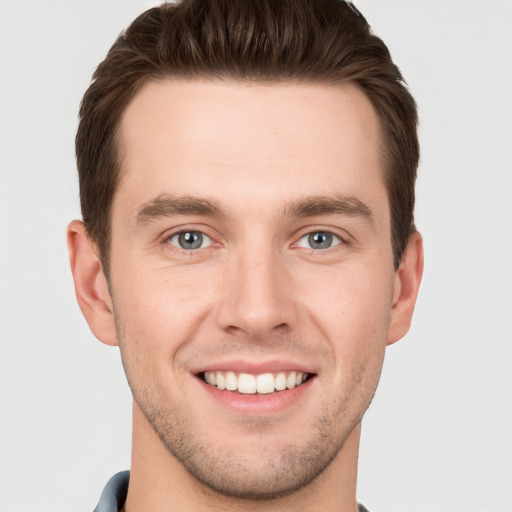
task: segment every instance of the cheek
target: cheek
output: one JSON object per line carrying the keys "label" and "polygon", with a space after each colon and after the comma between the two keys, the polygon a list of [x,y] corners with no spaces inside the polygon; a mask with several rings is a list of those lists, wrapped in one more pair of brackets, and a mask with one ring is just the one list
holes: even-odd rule
{"label": "cheek", "polygon": [[334,385],[340,392],[337,407],[338,412],[359,419],[371,402],[379,381],[385,354],[390,315],[390,309],[392,290],[390,286],[382,285],[387,281],[374,274],[359,272],[354,272],[350,276],[346,275],[334,282],[338,287],[328,303],[324,302],[324,308],[317,310],[317,324],[328,330],[326,334],[333,355],[335,372]]}
{"label": "cheek", "polygon": [[141,272],[132,274],[130,279],[117,283],[113,280],[112,287],[120,349],[126,375],[133,393],[139,403],[151,403],[158,397],[168,397],[170,389],[179,390],[183,384],[182,369],[177,364],[176,354],[193,337],[201,320],[197,302],[198,294],[194,287],[175,278],[171,279],[161,272]]}
{"label": "cheek", "polygon": [[336,360],[336,365],[341,367],[362,365],[369,360],[381,361],[386,345],[392,299],[392,275],[386,276],[353,266],[353,268],[345,268],[330,272],[322,281],[319,275],[311,281],[328,283],[323,289],[317,286],[304,286],[299,296],[316,328],[322,332],[331,345],[331,349]]}
{"label": "cheek", "polygon": [[122,330],[121,337],[132,344],[144,343],[146,349],[150,347],[155,353],[155,357],[168,359],[188,340],[192,339],[208,311],[211,298],[215,291],[206,275],[200,275],[185,268],[180,269],[153,268],[146,270],[132,271],[128,279],[117,279],[112,275],[112,287],[119,326]]}

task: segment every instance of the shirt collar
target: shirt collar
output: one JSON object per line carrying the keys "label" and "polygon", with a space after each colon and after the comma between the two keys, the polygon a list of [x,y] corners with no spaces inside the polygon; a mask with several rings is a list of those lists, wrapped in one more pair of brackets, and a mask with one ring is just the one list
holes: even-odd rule
{"label": "shirt collar", "polygon": [[127,470],[118,473],[111,478],[106,485],[102,493],[98,504],[94,510],[94,512],[119,512],[123,506],[125,502],[127,494],[130,472]]}

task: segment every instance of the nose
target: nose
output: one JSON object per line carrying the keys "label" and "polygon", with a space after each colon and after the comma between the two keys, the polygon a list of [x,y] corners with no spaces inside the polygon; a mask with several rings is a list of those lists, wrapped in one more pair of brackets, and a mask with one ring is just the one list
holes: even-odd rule
{"label": "nose", "polygon": [[282,257],[270,248],[255,252],[248,249],[240,254],[234,255],[230,263],[226,266],[218,313],[218,320],[221,328],[230,334],[245,335],[254,340],[264,340],[276,335],[285,333],[294,328],[297,318],[296,304],[293,299],[293,286],[290,271]]}

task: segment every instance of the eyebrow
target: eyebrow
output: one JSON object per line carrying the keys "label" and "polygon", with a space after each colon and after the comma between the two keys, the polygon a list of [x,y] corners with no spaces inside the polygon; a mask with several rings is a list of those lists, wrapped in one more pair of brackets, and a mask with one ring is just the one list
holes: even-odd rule
{"label": "eyebrow", "polygon": [[225,216],[219,202],[209,199],[185,196],[181,197],[174,197],[167,195],[161,195],[143,204],[136,215],[135,221],[136,225],[142,225],[160,217],[166,217],[174,215],[199,215],[213,217],[218,217]]}
{"label": "eyebrow", "polygon": [[[198,215],[210,217],[228,217],[221,204],[217,200],[190,196],[174,197],[166,194],[162,194],[142,205],[135,217],[135,226],[141,226],[158,218],[176,215]],[[356,197],[335,195],[337,196],[310,196],[295,200],[285,205],[282,211],[282,217],[309,217],[335,215],[361,218],[370,224],[374,224],[374,216],[370,208]]]}
{"label": "eyebrow", "polygon": [[366,204],[356,197],[335,195],[337,196],[318,196],[308,197],[294,201],[285,207],[284,212],[284,216],[297,217],[308,217],[334,215],[338,215],[350,217],[359,217],[370,224],[374,224],[374,216],[371,210]]}

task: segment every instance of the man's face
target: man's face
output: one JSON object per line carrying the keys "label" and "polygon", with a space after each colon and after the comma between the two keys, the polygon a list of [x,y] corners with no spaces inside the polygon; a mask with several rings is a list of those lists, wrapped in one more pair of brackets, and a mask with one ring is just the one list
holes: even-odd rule
{"label": "man's face", "polygon": [[[382,364],[392,307],[395,277],[390,237],[389,205],[383,178],[377,117],[368,99],[356,87],[299,84],[245,85],[228,82],[169,80],[147,84],[127,107],[121,126],[122,172],[112,211],[111,289],[123,362],[135,400],[135,411],[154,428],[171,454],[197,479],[228,495],[262,498],[285,494],[308,483],[329,466],[359,422],[374,394]],[[214,373],[217,385],[206,383]],[[253,393],[256,381],[262,393]]]}

